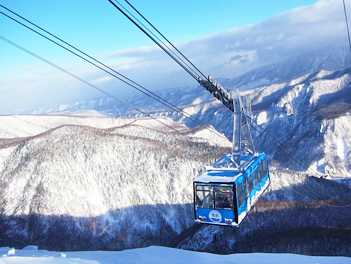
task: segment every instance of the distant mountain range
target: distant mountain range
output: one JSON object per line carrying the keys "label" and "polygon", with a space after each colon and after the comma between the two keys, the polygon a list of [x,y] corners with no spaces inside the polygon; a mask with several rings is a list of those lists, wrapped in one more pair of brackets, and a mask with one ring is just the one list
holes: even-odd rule
{"label": "distant mountain range", "polygon": [[267,86],[272,84],[285,83],[298,78],[307,74],[317,72],[322,70],[331,71],[335,71],[351,67],[351,57],[350,52],[348,49],[340,47],[339,48],[331,47],[326,49],[308,53],[276,63],[261,67],[248,72],[234,79],[221,79],[220,82],[226,87],[230,89],[238,89],[242,91],[264,86]]}
{"label": "distant mountain range", "polygon": [[[273,84],[287,83],[291,80],[297,79],[302,76],[323,70],[330,71],[335,71],[351,67],[351,56],[348,49],[341,48],[330,48],[296,57],[255,69],[235,78],[218,78],[218,81],[227,89],[237,89],[243,91]],[[126,105],[111,98],[99,98],[93,100],[78,102],[68,103],[64,105],[54,106],[48,108],[27,110],[24,114],[85,114],[90,115],[94,113],[86,111],[93,110],[100,112],[94,114],[113,116],[130,115],[140,115],[140,113]],[[158,96],[179,107],[185,107],[189,105],[195,105],[213,99],[213,96],[200,86],[195,85],[188,87],[177,87],[153,92]],[[128,96],[124,96],[121,99],[136,108],[152,113],[160,110],[171,111],[165,106],[141,93],[134,93]]]}
{"label": "distant mountain range", "polygon": [[[86,249],[120,249],[142,247],[154,244],[167,244],[170,238],[193,224],[192,213],[192,179],[202,172],[204,165],[230,149],[230,142],[225,139],[215,141],[207,128],[190,130],[170,119],[161,117],[156,120],[144,119],[121,119],[53,116],[1,116],[1,130],[6,131],[7,137],[0,140],[0,202],[0,246],[12,245],[18,247],[32,244],[51,249],[81,250]],[[18,126],[8,127],[7,122]]]}

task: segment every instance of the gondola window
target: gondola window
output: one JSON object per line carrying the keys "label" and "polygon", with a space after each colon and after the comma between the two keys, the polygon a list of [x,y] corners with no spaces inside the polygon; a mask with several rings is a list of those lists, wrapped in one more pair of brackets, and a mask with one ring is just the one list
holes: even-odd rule
{"label": "gondola window", "polygon": [[247,177],[244,181],[244,188],[245,200],[249,195],[249,189],[248,180]]}
{"label": "gondola window", "polygon": [[213,200],[214,202],[213,196],[213,192],[211,187],[209,186],[203,186],[199,185],[201,186],[197,186],[196,195],[196,203],[198,207],[207,208],[213,208]]}
{"label": "gondola window", "polygon": [[255,186],[257,186],[259,182],[258,173],[258,172],[256,169],[254,172],[255,184]]}
{"label": "gondola window", "polygon": [[233,207],[233,192],[231,187],[224,187],[220,186],[222,187],[215,187],[215,194],[216,192],[215,200],[216,204],[215,208],[220,209],[232,209]]}
{"label": "gondola window", "polygon": [[265,177],[267,173],[267,171],[266,160],[262,160],[264,161],[260,164],[260,170],[261,178]]}
{"label": "gondola window", "polygon": [[253,189],[254,185],[253,187],[253,178],[252,173],[249,178],[250,192],[251,193]]}
{"label": "gondola window", "polygon": [[239,205],[240,207],[243,203],[244,199],[243,200],[243,195],[242,184],[239,184],[237,187],[237,196]]}

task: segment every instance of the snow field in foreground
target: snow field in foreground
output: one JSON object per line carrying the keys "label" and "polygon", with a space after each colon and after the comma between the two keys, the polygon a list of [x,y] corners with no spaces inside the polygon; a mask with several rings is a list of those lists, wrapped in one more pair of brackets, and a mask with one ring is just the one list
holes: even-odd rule
{"label": "snow field in foreground", "polygon": [[291,254],[275,254],[259,253],[243,254],[221,255],[199,252],[187,251],[178,249],[155,246],[144,248],[120,251],[96,251],[74,252],[58,252],[42,250],[37,250],[37,246],[28,246],[21,250],[5,247],[0,249],[0,263],[24,263],[28,264],[33,263],[89,263],[136,263],[140,264],[147,263],[167,263],[171,264],[180,263],[194,264],[221,263],[236,263],[255,264],[259,263],[264,264],[296,264],[300,263],[309,264],[342,264],[351,263],[351,258],[345,257],[334,257],[310,256]]}

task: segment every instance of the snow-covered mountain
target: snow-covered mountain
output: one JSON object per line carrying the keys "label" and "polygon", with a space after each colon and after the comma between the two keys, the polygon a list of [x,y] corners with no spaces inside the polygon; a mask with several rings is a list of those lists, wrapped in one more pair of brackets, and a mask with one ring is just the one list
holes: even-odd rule
{"label": "snow-covered mountain", "polygon": [[[8,243],[19,247],[32,244],[54,249],[121,249],[167,243],[169,239],[192,225],[192,180],[203,171],[204,166],[230,149],[230,142],[224,138],[214,139],[211,131],[205,127],[192,130],[167,118],[133,120],[129,119],[93,118],[51,116],[49,122],[47,116],[6,116],[0,118],[14,124],[11,131],[4,122],[8,135],[16,135],[16,140],[4,139],[0,151],[1,177],[0,181],[1,207],[1,229],[0,242],[2,246]],[[96,123],[95,127],[86,125]],[[67,122],[71,125],[59,125]]]}
{"label": "snow-covered mountain", "polygon": [[[350,150],[351,140],[349,133],[351,129],[351,91],[350,70],[332,72],[322,71],[306,75],[287,83],[272,85],[255,90],[252,95],[255,114],[254,118],[267,132],[276,138],[288,148],[291,155],[302,160],[305,165],[315,171],[336,177],[351,177],[351,154]],[[267,139],[261,136],[257,136],[257,144],[261,149],[265,149],[275,159],[285,166],[300,169],[302,168],[290,159],[291,157],[271,144]]]}
{"label": "snow-covered mountain", "polygon": [[[252,99],[253,119],[262,129],[253,123],[253,127],[264,133],[265,137],[254,129],[253,134],[257,149],[265,151],[270,156],[272,183],[269,190],[263,198],[271,201],[266,203],[262,200],[255,206],[256,210],[249,215],[250,220],[245,222],[238,230],[225,230],[212,226],[202,227],[198,230],[193,229],[176,244],[179,248],[223,253],[264,251],[265,252],[307,252],[318,255],[330,252],[327,245],[333,244],[333,252],[349,255],[349,232],[344,230],[350,224],[349,219],[350,196],[351,132],[351,86],[350,79],[351,69],[337,71],[320,71],[305,75],[287,82],[268,85],[247,92]],[[215,114],[210,112],[206,119],[222,132],[226,131],[219,121],[212,121],[209,117]],[[317,178],[323,175],[330,179],[342,182],[347,186],[342,186],[335,182]],[[272,171],[273,167],[290,169]],[[272,139],[277,139],[280,143],[271,144]],[[300,174],[296,171],[304,171],[310,175]],[[200,116],[205,120],[207,111]],[[286,200],[296,201],[288,204]],[[329,204],[333,199],[336,203]],[[297,201],[304,201],[300,205]],[[226,113],[228,120],[230,115]]]}
{"label": "snow-covered mountain", "polygon": [[238,89],[242,91],[251,89],[276,83],[285,83],[310,73],[317,72],[322,70],[331,71],[336,71],[340,69],[345,69],[351,67],[351,61],[349,49],[345,47],[330,47],[325,49],[312,52],[305,54],[300,54],[299,56],[255,69],[233,79],[219,79],[222,85],[223,85],[229,89]]}
{"label": "snow-covered mountain", "polygon": [[[334,177],[351,177],[351,139],[349,131],[351,131],[351,118],[350,114],[351,106],[351,83],[350,79],[351,69],[339,71],[320,71],[305,75],[287,82],[260,87],[250,91],[244,92],[251,98],[253,113],[252,119],[262,128],[257,127],[254,122],[252,131],[256,148],[269,154],[270,158],[275,160],[281,167],[306,171],[309,167],[317,176],[319,172]],[[216,100],[212,100],[196,105],[183,107],[184,111],[191,114],[204,123],[210,124],[230,138],[232,137],[232,130],[233,120],[230,112]],[[184,123],[191,127],[192,122],[183,118]],[[272,137],[280,142],[276,144],[271,143]],[[265,130],[264,136],[255,130],[261,131]]]}
{"label": "snow-covered mountain", "polygon": [[[77,116],[81,115],[86,116],[111,116],[115,117],[138,116],[146,116],[136,109],[139,109],[146,113],[151,115],[160,114],[165,116],[169,115],[174,116],[180,115],[169,108],[167,102],[161,103],[141,93],[132,93],[127,95],[124,95],[121,101],[116,100],[113,98],[98,98],[93,100],[77,102],[40,109],[26,111],[25,114],[36,114],[73,115]],[[194,85],[195,86],[179,87],[157,91],[152,96],[158,99],[158,97],[162,98],[171,103],[173,108],[176,106],[183,107],[187,105],[197,105],[212,99],[214,97],[201,87]]]}

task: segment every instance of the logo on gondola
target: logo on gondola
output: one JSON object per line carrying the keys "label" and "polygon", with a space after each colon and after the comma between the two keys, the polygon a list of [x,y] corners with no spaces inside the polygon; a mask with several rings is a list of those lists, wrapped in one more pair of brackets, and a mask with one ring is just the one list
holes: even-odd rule
{"label": "logo on gondola", "polygon": [[209,214],[209,217],[212,222],[221,222],[222,218],[221,214],[216,210],[212,210]]}

